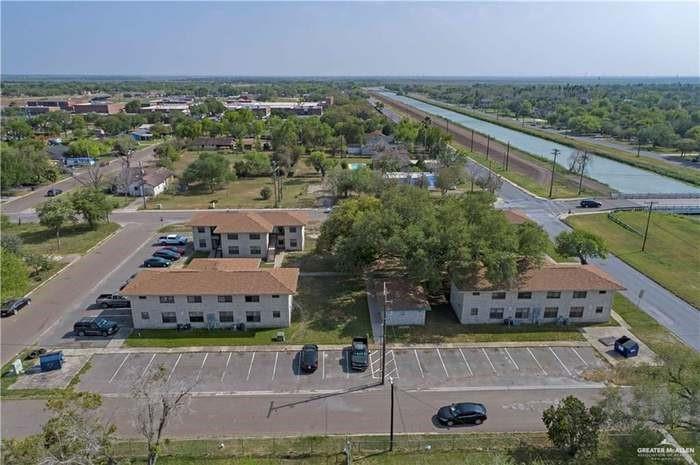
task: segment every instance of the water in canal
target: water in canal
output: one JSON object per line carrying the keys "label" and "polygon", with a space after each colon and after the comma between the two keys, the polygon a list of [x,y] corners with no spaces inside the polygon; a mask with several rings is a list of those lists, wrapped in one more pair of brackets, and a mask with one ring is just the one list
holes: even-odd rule
{"label": "water in canal", "polygon": [[[505,143],[509,142],[512,146],[529,153],[552,160],[552,151],[556,148],[560,153],[556,162],[568,169],[570,156],[576,150],[571,147],[494,124],[417,100],[409,97],[401,96],[391,92],[379,92],[384,96],[401,102],[428,113],[436,115],[494,138]],[[587,176],[609,186],[613,189],[623,193],[677,193],[681,194],[690,193],[700,194],[700,189],[684,182],[603,157],[592,155],[585,171]]]}

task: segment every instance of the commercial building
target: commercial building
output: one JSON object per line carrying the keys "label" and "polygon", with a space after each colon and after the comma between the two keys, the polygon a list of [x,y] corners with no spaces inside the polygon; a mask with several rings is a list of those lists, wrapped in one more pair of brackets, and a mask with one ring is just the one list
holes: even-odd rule
{"label": "commercial building", "polygon": [[124,109],[125,105],[121,103],[115,103],[100,101],[93,101],[95,102],[83,103],[79,103],[72,105],[72,111],[79,114],[90,113],[111,114],[115,114],[120,112]]}
{"label": "commercial building", "polygon": [[294,100],[290,101],[254,101],[246,99],[244,100],[238,99],[225,102],[225,107],[229,110],[250,109],[257,117],[265,118],[274,115],[291,115],[304,116],[317,115],[319,116],[323,114],[324,104],[321,102],[302,102]]}

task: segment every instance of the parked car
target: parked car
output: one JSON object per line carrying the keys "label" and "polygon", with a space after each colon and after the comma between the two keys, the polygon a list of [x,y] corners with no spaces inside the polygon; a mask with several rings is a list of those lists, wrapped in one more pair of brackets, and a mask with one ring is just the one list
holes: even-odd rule
{"label": "parked car", "polygon": [[177,253],[182,256],[183,255],[184,255],[186,251],[186,247],[182,246],[171,245],[167,245],[160,248],[170,250]]}
{"label": "parked car", "polygon": [[54,197],[59,195],[63,193],[64,192],[60,189],[54,188],[50,189],[46,192],[46,197]]}
{"label": "parked car", "polygon": [[474,424],[478,425],[484,422],[487,418],[487,411],[485,405],[478,403],[464,402],[466,403],[455,403],[448,406],[441,407],[437,413],[437,418],[439,422],[448,426],[452,426],[458,424]]}
{"label": "parked car", "polygon": [[350,364],[352,369],[355,370],[363,371],[367,368],[369,363],[368,342],[368,337],[356,337],[353,338],[350,356]]}
{"label": "parked car", "polygon": [[165,259],[160,257],[151,257],[147,259],[144,262],[143,266],[147,268],[154,267],[169,267],[171,263],[171,261]]}
{"label": "parked car", "polygon": [[312,373],[317,369],[318,365],[318,346],[314,344],[307,344],[303,346],[303,347],[299,355],[301,361],[299,362],[301,370],[307,373]]}
{"label": "parked car", "polygon": [[96,300],[96,304],[103,308],[111,308],[109,307],[118,308],[127,308],[131,306],[130,301],[126,298],[118,294],[100,294]]}
{"label": "parked car", "polygon": [[74,333],[79,336],[101,336],[105,337],[113,334],[117,332],[119,328],[116,322],[102,318],[93,318],[87,317],[80,320],[74,324]]}
{"label": "parked car", "polygon": [[18,299],[13,299],[3,302],[0,308],[0,315],[5,316],[11,315],[15,315],[18,311],[31,303],[31,298],[20,298]]}
{"label": "parked car", "polygon": [[580,207],[585,208],[597,208],[602,206],[602,203],[592,199],[585,199],[580,201]]}
{"label": "parked car", "polygon": [[161,245],[186,245],[188,242],[188,237],[176,234],[171,234],[166,236],[160,236],[158,242]]}
{"label": "parked car", "polygon": [[178,260],[180,258],[180,254],[177,253],[170,250],[164,249],[158,249],[153,253],[153,257],[159,257],[167,260],[174,261]]}

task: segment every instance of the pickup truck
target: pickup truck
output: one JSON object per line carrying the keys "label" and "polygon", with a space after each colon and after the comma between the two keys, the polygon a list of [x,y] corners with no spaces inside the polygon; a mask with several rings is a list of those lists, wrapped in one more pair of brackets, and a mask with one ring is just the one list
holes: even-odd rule
{"label": "pickup truck", "polygon": [[130,301],[123,296],[116,294],[100,294],[96,300],[96,304],[103,308],[121,308],[130,307]]}
{"label": "pickup truck", "polygon": [[368,367],[369,363],[368,341],[368,337],[355,337],[353,339],[350,354],[350,365],[353,370],[364,371]]}

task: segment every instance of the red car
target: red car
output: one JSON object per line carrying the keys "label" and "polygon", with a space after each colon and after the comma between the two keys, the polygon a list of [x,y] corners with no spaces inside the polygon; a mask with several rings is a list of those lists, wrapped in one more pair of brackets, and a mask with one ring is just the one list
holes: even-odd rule
{"label": "red car", "polygon": [[177,253],[181,255],[185,254],[186,249],[184,246],[168,245],[166,246],[161,247],[161,249],[166,249]]}

